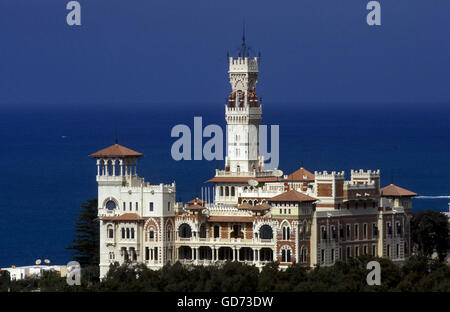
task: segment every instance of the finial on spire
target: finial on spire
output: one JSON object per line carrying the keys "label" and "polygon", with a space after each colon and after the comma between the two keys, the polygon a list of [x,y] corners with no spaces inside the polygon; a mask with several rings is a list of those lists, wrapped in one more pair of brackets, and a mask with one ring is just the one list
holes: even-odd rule
{"label": "finial on spire", "polygon": [[245,46],[245,18],[243,21],[243,30],[242,43],[243,41],[242,45]]}

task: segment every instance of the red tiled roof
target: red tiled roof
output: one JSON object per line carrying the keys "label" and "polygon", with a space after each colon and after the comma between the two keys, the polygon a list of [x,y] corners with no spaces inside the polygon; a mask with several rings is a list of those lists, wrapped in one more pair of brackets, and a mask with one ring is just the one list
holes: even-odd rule
{"label": "red tiled roof", "polygon": [[197,204],[193,204],[193,205],[186,206],[185,209],[192,210],[201,210],[206,208],[202,206]]}
{"label": "red tiled roof", "polygon": [[94,153],[89,156],[93,158],[115,157],[139,157],[143,156],[143,154],[118,144],[115,144],[108,147]]}
{"label": "red tiled roof", "polygon": [[302,167],[301,168],[290,174],[286,180],[293,181],[314,181],[315,179],[315,175]]}
{"label": "red tiled roof", "polygon": [[210,216],[208,220],[210,222],[253,222],[253,217],[235,216]]}
{"label": "red tiled roof", "polygon": [[268,200],[271,201],[288,201],[292,202],[299,201],[315,201],[316,199],[314,198],[299,192],[295,190],[290,190],[278,195],[273,197]]}
{"label": "red tiled roof", "polygon": [[141,221],[146,220],[146,218],[140,217],[138,214],[134,213],[125,213],[119,216],[112,216],[110,217],[106,216],[99,218],[102,220],[121,221]]}
{"label": "red tiled roof", "polygon": [[259,204],[252,206],[247,203],[248,202],[243,202],[242,204],[237,206],[238,209],[251,210],[251,211],[258,210],[269,210],[270,208],[270,207],[267,203]]}
{"label": "red tiled roof", "polygon": [[259,204],[254,206],[250,209],[253,210],[269,210],[270,208],[271,207],[267,204]]}
{"label": "red tiled roof", "polygon": [[391,184],[387,186],[380,189],[381,193],[381,196],[406,197],[408,197],[417,196],[418,194],[408,190],[400,187],[393,184]]}
{"label": "red tiled roof", "polygon": [[197,204],[197,203],[201,204],[205,204],[206,202],[204,200],[200,199],[197,197],[196,198],[191,200],[188,202],[186,203],[189,204]]}
{"label": "red tiled roof", "polygon": [[251,207],[247,202],[244,202],[236,207],[239,209],[251,209]]}

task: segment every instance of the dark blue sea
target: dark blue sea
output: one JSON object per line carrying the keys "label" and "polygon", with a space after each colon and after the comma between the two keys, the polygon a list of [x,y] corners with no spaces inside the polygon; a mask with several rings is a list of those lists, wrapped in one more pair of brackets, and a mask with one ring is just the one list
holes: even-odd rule
{"label": "dark blue sea", "polygon": [[[71,243],[75,216],[82,202],[96,197],[96,163],[87,155],[114,143],[117,130],[119,143],[146,154],[139,164],[138,173],[152,183],[177,181],[177,198],[186,201],[199,194],[205,181],[214,175],[215,168],[223,168],[223,161],[173,161],[170,154],[171,146],[175,139],[170,137],[171,128],[177,124],[192,125],[194,116],[203,116],[203,124],[225,124],[223,105],[166,105],[155,108],[140,108],[126,107],[121,111],[94,107],[75,110],[45,109],[3,111],[0,116],[0,140],[1,144],[0,163],[0,267],[32,264],[37,258],[48,259],[57,264],[64,264],[71,260],[71,253],[64,248]],[[263,124],[280,124],[280,168],[287,174],[301,166],[311,170],[345,170],[348,178],[350,169],[381,169],[383,185],[394,183],[426,197],[414,199],[413,206],[415,211],[420,209],[447,210],[450,199],[450,108],[390,108],[386,106],[376,109],[354,108],[305,108],[300,105],[268,105],[264,106]],[[439,198],[430,198],[426,196],[442,196]]]}

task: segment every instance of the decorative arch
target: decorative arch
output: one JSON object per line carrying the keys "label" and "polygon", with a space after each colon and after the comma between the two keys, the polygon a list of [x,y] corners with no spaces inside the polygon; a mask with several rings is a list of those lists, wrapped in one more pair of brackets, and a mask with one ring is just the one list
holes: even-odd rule
{"label": "decorative arch", "polygon": [[291,247],[287,245],[284,245],[280,248],[281,252],[281,262],[292,262],[292,249]]}
{"label": "decorative arch", "polygon": [[192,236],[192,227],[187,223],[183,223],[179,225],[178,230],[178,236],[181,238],[191,238]]}
{"label": "decorative arch", "polygon": [[280,227],[282,232],[282,240],[290,240],[291,234],[291,227],[290,223],[286,220],[283,220]]}
{"label": "decorative arch", "polygon": [[145,237],[146,242],[149,238],[150,227],[151,228],[153,228],[155,232],[155,236],[154,240],[156,241],[160,236],[160,227],[159,222],[155,219],[151,217],[152,218],[147,219],[144,225]]}
{"label": "decorative arch", "polygon": [[267,224],[263,224],[259,229],[259,237],[262,239],[273,239],[273,230],[272,226],[271,226]]}
{"label": "decorative arch", "polygon": [[[113,197],[108,197],[103,201],[102,208],[108,209],[107,205],[109,202],[113,202],[115,206],[114,209],[115,209],[119,207],[119,204],[117,200]],[[109,209],[112,210],[113,210],[113,209]]]}

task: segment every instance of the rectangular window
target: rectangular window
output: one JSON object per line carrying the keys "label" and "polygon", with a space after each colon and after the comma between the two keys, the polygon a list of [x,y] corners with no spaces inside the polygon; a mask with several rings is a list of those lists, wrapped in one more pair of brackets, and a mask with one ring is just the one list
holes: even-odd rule
{"label": "rectangular window", "polygon": [[322,239],[326,240],[324,239],[327,239],[327,231],[326,231],[324,226],[321,227]]}
{"label": "rectangular window", "polygon": [[359,255],[359,247],[357,246],[355,246],[355,257],[358,257]]}
{"label": "rectangular window", "polygon": [[387,257],[390,257],[390,245],[387,245],[386,250],[387,248]]}
{"label": "rectangular window", "polygon": [[129,210],[132,211],[132,202],[129,202]]}
{"label": "rectangular window", "polygon": [[152,229],[149,233],[149,238],[152,239],[154,238],[154,232]]}
{"label": "rectangular window", "polygon": [[219,230],[220,230],[219,226],[215,225],[217,226],[214,226],[214,238],[219,238]]}
{"label": "rectangular window", "polygon": [[372,245],[372,255],[375,256],[376,256],[376,245],[374,245],[376,244]]}
{"label": "rectangular window", "polygon": [[351,230],[350,225],[346,225],[346,238],[347,240],[351,240]]}
{"label": "rectangular window", "polygon": [[146,247],[145,254],[145,260],[149,260],[150,257],[148,256],[150,256],[149,247]]}
{"label": "rectangular window", "polygon": [[127,210],[126,209],[126,202],[123,202],[123,211]]}
{"label": "rectangular window", "polygon": [[157,262],[158,258],[158,247],[155,247],[154,250],[154,258]]}
{"label": "rectangular window", "polygon": [[323,249],[321,249],[321,262],[324,263],[325,259],[325,250]]}
{"label": "rectangular window", "polygon": [[168,205],[167,210],[170,211],[171,207],[171,202],[168,202]]}
{"label": "rectangular window", "polygon": [[388,222],[387,225],[387,229],[388,235],[392,235],[392,228],[390,222]]}
{"label": "rectangular window", "polygon": [[355,238],[353,239],[358,240],[359,238],[359,226],[360,225],[356,224],[354,226],[354,231],[355,231],[354,236]]}
{"label": "rectangular window", "polygon": [[363,249],[363,254],[366,255],[367,255],[368,251],[368,247],[366,246],[364,246]]}
{"label": "rectangular window", "polygon": [[331,261],[334,262],[335,255],[333,254],[335,253],[334,249],[331,249]]}
{"label": "rectangular window", "polygon": [[153,202],[149,202],[149,211],[152,212],[154,211],[154,206]]}
{"label": "rectangular window", "polygon": [[347,256],[346,254],[347,259],[351,258],[351,246],[347,246]]}
{"label": "rectangular window", "polygon": [[114,230],[113,229],[109,229],[108,232],[108,236],[109,238],[113,238],[114,236]]}
{"label": "rectangular window", "polygon": [[372,226],[372,238],[377,237],[378,235],[378,229],[375,223],[373,223]]}
{"label": "rectangular window", "polygon": [[396,258],[400,257],[399,256],[399,244],[396,244]]}
{"label": "rectangular window", "polygon": [[138,202],[136,202],[135,204],[136,212],[138,209]]}
{"label": "rectangular window", "polygon": [[401,232],[401,227],[400,222],[397,222],[396,225],[397,230],[397,234],[399,234],[400,236]]}
{"label": "rectangular window", "polygon": [[364,224],[363,227],[363,239],[367,239],[367,224]]}

